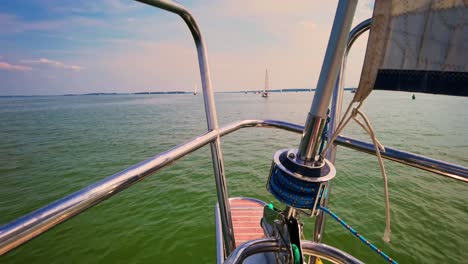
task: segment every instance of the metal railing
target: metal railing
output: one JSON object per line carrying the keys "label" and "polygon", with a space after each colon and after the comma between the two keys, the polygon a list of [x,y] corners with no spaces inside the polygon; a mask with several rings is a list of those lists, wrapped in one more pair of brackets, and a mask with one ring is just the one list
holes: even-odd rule
{"label": "metal railing", "polygon": [[[206,145],[210,144],[217,190],[218,201],[220,205],[220,216],[222,224],[222,231],[226,257],[234,248],[234,237],[231,220],[226,182],[220,142],[220,137],[231,133],[239,129],[249,127],[268,127],[281,129],[302,134],[304,130],[303,126],[281,121],[271,120],[245,120],[232,123],[222,128],[218,128],[217,118],[206,49],[201,33],[192,15],[181,5],[169,0],[136,0],[144,3],[161,8],[180,15],[189,27],[196,44],[203,90],[205,108],[207,119],[208,131],[204,134],[106,178],[20,218],[0,227],[0,256],[5,253],[84,211],[153,174],[168,165],[186,155]],[[468,182],[468,169],[463,167],[398,150],[386,147],[386,151],[381,153],[382,157],[462,181]],[[341,145],[365,152],[375,154],[373,145],[368,143],[344,137],[337,137],[336,144]]]}
{"label": "metal railing", "polygon": [[[289,249],[281,246],[277,240],[272,238],[265,238],[256,240],[249,241],[241,245],[226,259],[225,264],[231,264],[242,263],[250,256],[261,253],[270,252],[282,253],[280,252],[288,253]],[[311,242],[304,239],[301,243],[302,251],[305,255],[309,255],[321,258],[337,264],[362,264],[363,262],[348,254],[336,248],[323,244]]]}
{"label": "metal railing", "polygon": [[[211,77],[208,59],[208,54],[202,33],[193,15],[182,5],[171,0],[135,0],[177,14],[182,18],[188,27],[191,33],[195,43],[197,51],[199,65],[207,123],[208,131],[215,131],[219,130]],[[235,248],[234,231],[232,225],[230,206],[228,200],[229,196],[224,174],[224,165],[219,134],[210,144],[217,193],[217,197],[221,207],[220,214],[222,225],[226,253],[228,254]]]}
{"label": "metal railing", "polygon": [[[35,237],[43,233],[49,229],[69,219],[83,211],[90,208],[99,203],[151,175],[188,154],[216,140],[218,136],[224,136],[242,128],[259,127],[276,128],[302,134],[303,126],[287,122],[272,120],[244,120],[235,122],[221,128],[217,131],[211,131],[128,168],[48,205],[20,218],[0,227],[0,255],[1,255]],[[468,168],[463,167],[387,147],[386,151],[381,153],[384,158],[422,169],[462,181],[468,182]],[[337,144],[352,148],[360,151],[375,154],[373,144],[339,136],[336,141]]]}

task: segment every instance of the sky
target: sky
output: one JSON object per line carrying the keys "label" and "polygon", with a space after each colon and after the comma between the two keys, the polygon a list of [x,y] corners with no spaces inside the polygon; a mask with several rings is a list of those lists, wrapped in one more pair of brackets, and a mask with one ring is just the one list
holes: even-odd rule
{"label": "sky", "polygon": [[[192,91],[195,85],[201,87],[195,46],[189,31],[178,16],[141,3],[128,0],[73,1],[69,0],[2,0],[0,7],[0,95],[49,95],[106,92],[128,93],[147,91]],[[301,88],[312,88],[316,86],[338,1],[300,0],[185,0],[179,2],[187,7],[197,19],[206,41],[214,91],[258,90],[263,88],[265,68],[269,71],[270,89]],[[345,84],[348,88],[358,85],[367,38],[367,34],[357,41],[349,56]],[[360,0],[353,25],[371,17],[373,1]]]}

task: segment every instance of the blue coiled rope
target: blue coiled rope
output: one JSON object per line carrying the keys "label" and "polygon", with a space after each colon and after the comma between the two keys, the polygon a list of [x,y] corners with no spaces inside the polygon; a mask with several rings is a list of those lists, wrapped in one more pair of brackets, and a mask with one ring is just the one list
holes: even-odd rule
{"label": "blue coiled rope", "polygon": [[[268,187],[269,191],[280,201],[290,206],[297,208],[303,208],[312,209],[316,199],[320,199],[322,196],[326,197],[327,193],[327,189],[322,193],[318,193],[319,184],[305,181],[284,173],[273,172],[270,177]],[[377,253],[390,263],[395,264],[399,264],[371,243],[354,229],[327,208],[318,205],[317,208],[322,210],[328,214],[348,230],[361,241],[368,246],[375,252]]]}
{"label": "blue coiled rope", "polygon": [[268,189],[278,200],[286,204],[296,208],[311,209],[313,208],[319,187],[319,184],[311,182],[307,182],[303,181],[285,173],[272,173],[269,180]]}
{"label": "blue coiled rope", "polygon": [[350,226],[344,221],[339,217],[328,209],[328,208],[323,207],[319,206],[317,207],[322,210],[328,214],[337,221],[344,227],[348,230],[361,241],[372,249],[372,250],[380,255],[386,260],[390,263],[394,264],[398,264],[398,263],[371,243],[364,237],[358,233],[355,229]]}

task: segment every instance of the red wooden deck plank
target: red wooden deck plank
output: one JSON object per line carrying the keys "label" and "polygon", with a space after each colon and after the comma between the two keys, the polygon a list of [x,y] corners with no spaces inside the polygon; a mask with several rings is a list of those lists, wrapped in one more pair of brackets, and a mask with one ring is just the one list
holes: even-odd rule
{"label": "red wooden deck plank", "polygon": [[254,201],[249,200],[237,199],[230,200],[232,218],[235,237],[236,244],[237,246],[247,241],[262,238],[264,237],[263,229],[261,228],[260,223],[261,219],[263,215],[263,205]]}

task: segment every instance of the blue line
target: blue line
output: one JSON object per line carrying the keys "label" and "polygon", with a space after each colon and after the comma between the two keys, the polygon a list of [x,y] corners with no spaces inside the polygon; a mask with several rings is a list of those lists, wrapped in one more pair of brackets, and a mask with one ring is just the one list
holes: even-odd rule
{"label": "blue line", "polygon": [[390,263],[394,264],[398,264],[398,263],[383,252],[361,235],[344,221],[335,214],[329,210],[330,209],[324,207],[318,206],[318,208],[322,210],[328,214],[337,221],[354,235],[365,244],[367,245],[374,251],[380,255]]}

